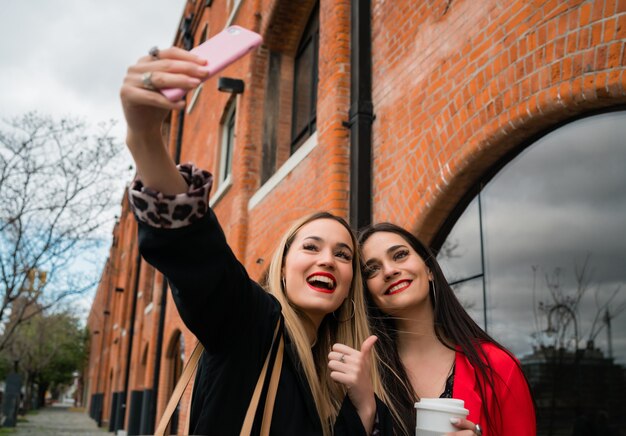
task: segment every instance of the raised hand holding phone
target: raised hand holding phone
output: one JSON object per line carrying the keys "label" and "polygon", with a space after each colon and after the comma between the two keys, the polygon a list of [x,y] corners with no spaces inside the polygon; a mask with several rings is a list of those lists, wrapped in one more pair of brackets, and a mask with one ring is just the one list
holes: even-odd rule
{"label": "raised hand holding phone", "polygon": [[[205,68],[209,73],[205,80],[214,75],[228,66],[262,43],[262,37],[258,34],[254,32],[238,26],[230,26],[208,40],[189,51],[205,59],[209,62]],[[164,88],[159,91],[172,102],[182,99],[186,93],[186,90],[179,88]]]}

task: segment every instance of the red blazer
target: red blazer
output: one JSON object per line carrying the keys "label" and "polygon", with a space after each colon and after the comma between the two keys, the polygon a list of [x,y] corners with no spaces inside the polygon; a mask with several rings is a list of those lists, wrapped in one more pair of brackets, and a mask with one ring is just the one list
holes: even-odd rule
{"label": "red blazer", "polygon": [[[494,391],[487,384],[486,399],[486,407],[493,422],[489,426],[486,421],[483,405],[477,385],[479,374],[470,363],[463,353],[457,351],[455,361],[455,372],[453,390],[453,398],[463,399],[469,412],[468,420],[481,425],[483,436],[536,436],[536,422],[533,401],[526,381],[516,361],[504,351],[487,342],[482,346],[494,371]],[[494,400],[497,396],[500,407],[499,413]],[[501,420],[497,418],[497,413],[501,415]]]}

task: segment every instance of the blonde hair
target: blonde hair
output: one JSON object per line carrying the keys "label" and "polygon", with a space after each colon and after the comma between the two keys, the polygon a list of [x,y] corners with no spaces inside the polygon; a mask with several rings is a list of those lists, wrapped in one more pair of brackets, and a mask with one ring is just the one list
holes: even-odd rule
{"label": "blonde hair", "polygon": [[[346,392],[345,387],[331,379],[328,367],[328,354],[333,344],[342,343],[360,351],[362,342],[371,335],[367,320],[358,246],[354,233],[343,219],[328,212],[318,212],[305,217],[295,222],[282,239],[272,258],[267,277],[267,290],[278,299],[281,305],[287,331],[293,343],[312,393],[315,404],[322,423],[323,435],[331,435],[333,425]],[[282,277],[285,258],[299,230],[305,225],[320,219],[328,219],[340,222],[348,231],[352,241],[354,253],[352,263],[354,273],[348,297],[334,313],[326,316],[317,330],[317,340],[312,348],[303,323],[311,321],[300,309],[289,301],[282,284]],[[375,360],[371,363],[373,390],[380,395],[383,391]],[[371,349],[373,359],[377,358],[375,350]]]}

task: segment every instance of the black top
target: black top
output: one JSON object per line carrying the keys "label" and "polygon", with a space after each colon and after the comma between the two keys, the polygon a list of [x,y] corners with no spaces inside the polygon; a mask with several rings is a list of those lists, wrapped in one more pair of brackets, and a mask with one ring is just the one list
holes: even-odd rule
{"label": "black top", "polygon": [[[271,343],[275,326],[281,312],[279,302],[250,278],[227,244],[225,237],[213,211],[209,210],[203,218],[189,226],[173,229],[154,228],[139,221],[139,249],[144,258],[167,277],[171,286],[174,300],[183,321],[202,343],[205,349],[199,363],[192,398],[190,428],[191,434],[214,435],[238,435],[253,391]],[[271,429],[271,435],[321,435],[322,429],[311,392],[289,337],[285,334],[285,354],[274,407]],[[364,435],[365,431],[353,406],[346,397],[335,426],[335,435]],[[378,401],[378,425],[383,435],[392,427],[388,410]],[[258,434],[262,405],[260,404],[252,434]]]}
{"label": "black top", "polygon": [[448,398],[452,399],[453,398],[454,378],[454,368],[453,368],[451,373],[446,380],[445,387],[443,392],[440,396],[440,398]]}

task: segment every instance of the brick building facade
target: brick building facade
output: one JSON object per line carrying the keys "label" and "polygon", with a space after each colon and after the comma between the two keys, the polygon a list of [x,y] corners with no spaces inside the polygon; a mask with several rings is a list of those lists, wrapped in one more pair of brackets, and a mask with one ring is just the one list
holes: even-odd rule
{"label": "brick building facade", "polygon": [[[351,0],[292,1],[282,0],[189,0],[174,44],[191,47],[233,23],[261,33],[265,44],[218,75],[244,80],[245,90],[240,94],[219,91],[216,76],[188,95],[185,113],[172,113],[164,129],[172,155],[212,171],[216,180],[210,200],[233,250],[253,278],[262,279],[275,244],[291,221],[311,211],[327,210],[349,218],[369,210],[351,207],[350,199],[357,187],[371,199],[371,221],[392,221],[409,228],[425,240],[440,246],[450,227],[476,192],[478,183],[540,137],[569,121],[600,111],[622,109],[626,99],[626,0],[562,1],[431,0],[427,1]],[[112,430],[124,428],[135,434],[152,432],[154,416],[161,415],[185,357],[189,356],[196,341],[180,320],[170,296],[163,299],[163,277],[137,257],[136,225],[124,199],[109,255],[87,324],[92,335],[90,359],[85,378],[91,416]],[[371,80],[371,102],[352,104],[351,49],[368,47],[351,34],[351,24],[358,20],[371,22],[371,71],[361,71],[360,85]],[[350,162],[367,143],[351,144],[350,124],[360,115],[371,116],[373,110],[369,167]],[[179,407],[178,426],[187,416],[190,388]],[[366,11],[357,17],[353,6],[357,3]]]}

